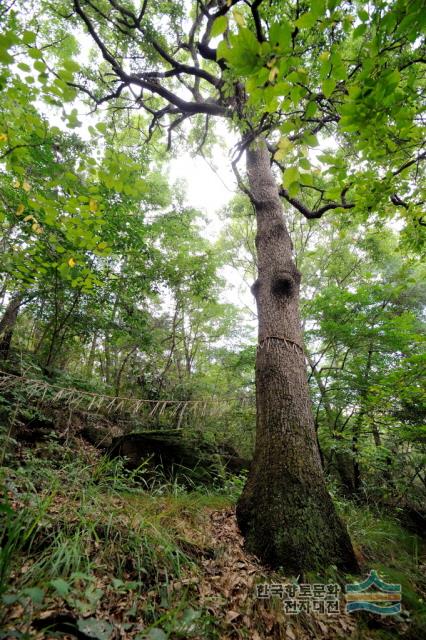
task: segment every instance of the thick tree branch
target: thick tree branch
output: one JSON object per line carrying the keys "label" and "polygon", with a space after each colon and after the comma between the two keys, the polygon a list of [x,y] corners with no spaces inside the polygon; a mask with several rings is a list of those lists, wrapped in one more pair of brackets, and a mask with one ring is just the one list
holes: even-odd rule
{"label": "thick tree branch", "polygon": [[[316,219],[322,217],[327,211],[341,208],[347,210],[355,208],[355,203],[348,203],[345,196],[351,185],[347,185],[341,192],[341,202],[329,202],[320,207],[312,209],[305,205],[302,201],[297,198],[290,196],[288,190],[283,187],[280,188],[279,192],[282,197],[293,206],[308,219]],[[426,152],[422,152],[417,157],[407,161],[396,170],[392,172],[392,176],[396,176],[406,169],[426,159]],[[403,200],[395,193],[390,196],[391,203],[397,206],[409,209],[409,204]],[[306,185],[302,185],[316,190],[323,194],[325,191],[314,186]],[[277,161],[273,160],[282,172],[285,168]],[[272,154],[277,150],[273,147],[268,147]],[[424,225],[422,218],[419,218],[419,224]],[[423,203],[416,203],[418,205]]]}
{"label": "thick tree branch", "polygon": [[[86,27],[99,49],[105,61],[109,63],[117,77],[127,86],[134,84],[149,91],[153,94],[160,96],[176,107],[184,114],[204,113],[210,115],[229,117],[230,115],[227,109],[213,100],[207,100],[199,102],[189,102],[183,99],[159,83],[156,78],[144,78],[142,74],[127,74],[122,67],[108,49],[97,33],[90,19],[83,10],[81,5],[80,0],[74,0],[75,11],[83,21]],[[185,69],[180,70],[184,73]]]}
{"label": "thick tree branch", "polygon": [[426,152],[423,152],[416,157],[406,162],[400,167],[391,174],[395,177],[396,176],[406,169],[413,165],[426,159]]}
{"label": "thick tree branch", "polygon": [[100,98],[97,98],[88,88],[83,85],[77,83],[69,82],[68,84],[73,87],[81,91],[90,97],[93,102],[98,106],[106,102],[119,97],[124,89],[127,85],[125,83],[121,83],[116,90],[108,94],[107,94]]}
{"label": "thick tree branch", "polygon": [[6,157],[11,154],[16,150],[22,148],[34,148],[38,147],[43,146],[48,143],[46,142],[48,141],[41,141],[43,142],[35,143],[24,143],[15,145],[11,147],[1,154],[0,155],[0,160],[4,159]]}
{"label": "thick tree branch", "polygon": [[205,119],[204,129],[202,137],[200,143],[197,148],[196,153],[200,153],[201,155],[203,147],[207,139],[209,128],[209,116],[207,115]]}
{"label": "thick tree branch", "polygon": [[158,54],[179,73],[185,73],[205,80],[215,87],[219,89],[223,84],[222,80],[217,78],[208,72],[198,67],[185,64],[178,61],[172,56],[161,46],[159,42],[153,39],[149,35],[141,26],[141,20],[135,16],[132,12],[124,7],[114,0],[109,0],[109,3],[122,15],[128,18],[132,21],[132,24],[125,22],[126,27],[137,29],[145,39],[149,41]]}
{"label": "thick tree branch", "polygon": [[216,78],[205,70],[178,62],[171,56],[155,41],[151,41],[151,43],[159,55],[175,69],[180,73],[184,73],[195,76],[205,80],[214,86],[215,88],[220,89],[224,82],[220,79]]}
{"label": "thick tree branch", "polygon": [[261,4],[263,0],[254,0],[254,2],[250,5],[251,11],[255,25],[257,38],[260,43],[265,41],[265,36],[264,38],[263,30],[260,17],[258,10],[259,5]]}
{"label": "thick tree branch", "polygon": [[[74,0],[75,11],[79,15],[99,49],[103,57],[111,66],[114,72],[117,76],[125,85],[129,85],[133,84],[147,90],[152,93],[161,97],[176,107],[184,114],[191,114],[202,113],[206,114],[226,117],[230,117],[231,113],[224,107],[213,100],[213,99],[202,101],[189,102],[183,99],[159,83],[156,78],[144,78],[142,74],[130,74],[126,73],[120,64],[108,49],[104,42],[102,41],[87,14],[83,11],[80,0]],[[175,62],[175,67],[178,72],[186,73],[190,73],[189,69],[196,69],[182,64],[179,70],[180,63]],[[171,58],[165,58],[166,61],[170,63]]]}
{"label": "thick tree branch", "polygon": [[280,195],[288,202],[291,204],[308,219],[314,219],[322,217],[322,215],[328,211],[340,208],[347,209],[351,209],[355,207],[355,203],[347,203],[345,200],[345,190],[342,191],[342,198],[341,202],[330,202],[317,209],[310,209],[298,199],[291,196],[285,188],[281,187],[279,191]]}

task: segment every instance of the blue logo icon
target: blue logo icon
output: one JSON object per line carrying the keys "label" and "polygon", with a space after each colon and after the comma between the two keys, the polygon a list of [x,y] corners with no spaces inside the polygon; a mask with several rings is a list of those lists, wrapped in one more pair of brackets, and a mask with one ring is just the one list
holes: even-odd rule
{"label": "blue logo icon", "polygon": [[[363,610],[384,615],[394,615],[401,612],[401,602],[402,592],[400,584],[389,584],[380,579],[380,578],[375,570],[371,570],[367,578],[363,582],[345,585],[346,608],[346,612],[350,613]],[[372,588],[369,592],[370,587]]]}

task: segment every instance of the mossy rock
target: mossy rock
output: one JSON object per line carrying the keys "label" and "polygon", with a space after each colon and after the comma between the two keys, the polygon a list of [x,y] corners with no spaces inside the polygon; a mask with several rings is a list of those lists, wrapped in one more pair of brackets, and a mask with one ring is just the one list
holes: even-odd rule
{"label": "mossy rock", "polygon": [[248,461],[241,458],[228,446],[217,446],[197,438],[192,439],[184,436],[181,431],[175,429],[171,430],[152,430],[129,434],[113,439],[109,452],[112,457],[120,456],[126,458],[127,466],[133,470],[148,460],[148,466],[153,469],[160,467],[167,477],[172,477],[178,475],[184,479],[186,475],[190,481],[209,484],[218,478],[223,477],[224,471],[238,473],[248,468]]}

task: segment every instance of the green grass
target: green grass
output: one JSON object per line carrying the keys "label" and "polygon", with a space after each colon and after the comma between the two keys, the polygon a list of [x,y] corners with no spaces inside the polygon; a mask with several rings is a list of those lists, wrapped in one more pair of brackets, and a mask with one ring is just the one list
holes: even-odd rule
{"label": "green grass", "polygon": [[[342,516],[346,521],[353,544],[360,557],[364,577],[370,569],[375,569],[386,582],[396,584],[401,584],[403,610],[411,621],[413,637],[419,637],[426,636],[426,577],[424,571],[424,567],[426,547],[425,541],[403,528],[395,514],[385,514],[376,508],[357,504],[342,500],[338,505]],[[378,637],[387,637],[385,631],[377,631]],[[350,581],[359,581],[355,576]]]}
{"label": "green grass", "polygon": [[13,626],[18,637],[26,637],[32,620],[44,609],[66,608],[78,620],[84,620],[90,615],[105,616],[118,597],[125,609],[122,615],[124,625],[144,628],[147,633],[161,623],[161,629],[178,637],[187,637],[188,629],[199,630],[210,628],[209,637],[214,637],[214,624],[208,611],[197,609],[191,599],[190,586],[173,591],[173,584],[189,575],[195,576],[199,572],[198,559],[211,551],[205,532],[206,519],[210,510],[223,509],[233,502],[225,494],[203,493],[200,489],[189,493],[176,481],[170,483],[159,473],[154,477],[150,474],[150,487],[144,476],[144,468],[131,472],[126,471],[121,461],[76,454],[75,450],[59,449],[54,441],[36,454],[28,452],[26,464],[16,469],[4,467],[2,482],[9,498],[2,508],[0,537],[7,542],[1,546],[0,565],[2,606],[1,619],[3,625],[19,610],[19,622]]}
{"label": "green grass", "polygon": [[[96,638],[109,638],[113,629],[108,620],[115,611],[129,638],[159,640],[190,637],[212,639],[221,637],[224,622],[214,618],[207,607],[200,604],[199,593],[194,585],[211,579],[205,571],[204,559],[221,556],[208,525],[210,512],[230,508],[234,503],[245,479],[229,477],[220,486],[207,488],[195,485],[188,491],[188,483],[170,482],[160,472],[147,474],[144,467],[128,472],[120,460],[107,460],[86,446],[80,449],[61,447],[54,440],[41,449],[27,452],[25,462],[19,467],[2,467],[2,482],[8,497],[0,511],[0,574],[2,581],[0,593],[2,606],[0,627],[7,626],[6,637],[31,638],[34,634],[32,622],[40,619],[43,612],[67,612],[83,630],[85,624],[94,625]],[[419,638],[425,630],[424,597],[426,589],[420,558],[423,550],[418,538],[402,528],[396,518],[384,516],[376,510],[337,499],[337,506],[349,529],[352,540],[363,565],[363,576],[374,567],[385,580],[402,584],[403,604],[412,619],[411,629]],[[325,578],[342,583],[360,580],[358,576],[341,576],[331,568]],[[392,637],[395,629],[368,629],[368,637],[380,638]],[[318,576],[307,575],[302,578],[310,582],[318,581]],[[359,617],[361,639],[366,619]],[[243,625],[238,637],[245,638]]]}

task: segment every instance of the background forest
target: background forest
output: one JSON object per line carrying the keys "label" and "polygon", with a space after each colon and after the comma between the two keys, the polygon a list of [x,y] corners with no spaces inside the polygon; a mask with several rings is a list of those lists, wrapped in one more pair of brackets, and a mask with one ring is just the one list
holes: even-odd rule
{"label": "background forest", "polygon": [[[288,576],[284,566],[272,574],[243,552],[233,513],[246,477],[255,442],[256,312],[247,291],[256,278],[255,218],[249,197],[235,189],[212,232],[211,217],[191,204],[183,181],[172,181],[170,165],[195,144],[213,165],[224,153],[226,132],[204,132],[202,119],[177,132],[170,150],[161,129],[152,128],[146,112],[108,107],[91,111],[78,94],[78,72],[93,56],[74,28],[66,36],[60,20],[35,24],[11,2],[0,5],[0,428],[2,485],[0,579],[3,637],[151,638],[221,638],[420,637],[425,630],[423,541],[425,517],[425,368],[424,345],[426,278],[422,239],[424,220],[413,225],[404,207],[391,219],[380,204],[368,217],[340,210],[320,219],[306,219],[287,203],[285,211],[301,281],[301,310],[308,377],[322,464],[331,495],[349,530],[360,564],[403,586],[404,613],[391,620],[365,615],[323,619],[310,616],[286,617],[279,608],[256,600],[253,586],[261,581],[346,582],[333,567],[321,575]],[[337,176],[341,169],[334,141],[324,135],[311,159]],[[143,460],[135,437],[154,438],[160,453]],[[54,66],[44,48],[60,40]]]}

